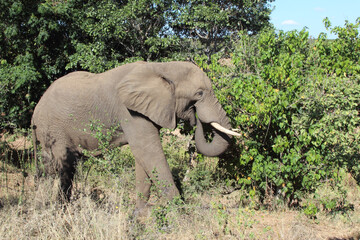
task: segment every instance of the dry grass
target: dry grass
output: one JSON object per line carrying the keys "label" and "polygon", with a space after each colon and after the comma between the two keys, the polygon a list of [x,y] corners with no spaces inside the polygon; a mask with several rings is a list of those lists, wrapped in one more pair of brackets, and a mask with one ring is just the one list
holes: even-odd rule
{"label": "dry grass", "polygon": [[[348,194],[348,201],[354,204],[354,211],[349,211],[344,214],[331,215],[321,212],[317,215],[317,219],[310,219],[301,211],[297,211],[278,204],[272,211],[256,208],[251,200],[243,201],[247,193],[239,191],[235,191],[230,194],[222,194],[223,190],[219,187],[214,187],[201,193],[185,184],[192,184],[186,181],[183,186],[189,188],[185,195],[185,203],[176,204],[172,203],[164,206],[159,204],[155,205],[149,218],[138,221],[133,216],[135,201],[133,169],[125,170],[122,175],[115,177],[110,174],[100,174],[93,171],[87,178],[87,172],[78,171],[73,192],[74,198],[69,204],[61,205],[56,201],[57,183],[46,179],[42,181],[36,190],[31,174],[25,178],[21,170],[1,161],[0,174],[0,239],[155,239],[282,239],[286,240],[307,239],[326,239],[330,240],[341,239],[353,240],[360,239],[360,193],[359,186],[350,178],[345,180]],[[215,159],[207,159],[206,168],[211,169],[216,167]],[[165,151],[179,153],[179,148],[172,141],[172,146]],[[318,194],[328,195],[329,189],[324,188]],[[177,159],[169,159],[171,163]],[[31,172],[28,166],[27,171]]]}
{"label": "dry grass", "polygon": [[[275,211],[255,210],[247,206],[242,206],[239,200],[244,193],[237,191],[227,195],[222,195],[215,189],[204,194],[193,195],[185,204],[162,206],[155,206],[154,210],[150,217],[139,222],[133,219],[135,197],[133,193],[132,184],[126,184],[110,177],[105,177],[100,182],[96,175],[98,187],[92,190],[91,184],[84,184],[78,176],[75,191],[76,198],[64,206],[59,205],[56,200],[56,185],[49,180],[42,181],[36,191],[31,177],[27,177],[22,205],[17,202],[21,194],[21,188],[16,189],[23,176],[19,175],[17,180],[12,172],[12,186],[8,185],[9,192],[5,188],[1,188],[1,201],[3,206],[0,210],[0,233],[1,239],[359,239],[360,227],[360,220],[359,205],[355,206],[355,211],[344,215],[338,215],[334,217],[320,214],[317,220],[312,220],[308,218],[301,212],[288,209],[284,207]],[[2,186],[5,172],[1,172]]]}

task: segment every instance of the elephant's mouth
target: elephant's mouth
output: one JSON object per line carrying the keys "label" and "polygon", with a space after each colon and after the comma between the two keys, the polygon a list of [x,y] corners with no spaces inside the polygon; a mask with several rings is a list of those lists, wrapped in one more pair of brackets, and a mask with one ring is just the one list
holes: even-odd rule
{"label": "elephant's mouth", "polygon": [[196,117],[195,111],[196,113],[194,106],[189,106],[191,107],[188,107],[186,111],[182,112],[178,115],[179,118],[189,122],[191,126],[195,126],[196,124],[196,119],[195,115]]}

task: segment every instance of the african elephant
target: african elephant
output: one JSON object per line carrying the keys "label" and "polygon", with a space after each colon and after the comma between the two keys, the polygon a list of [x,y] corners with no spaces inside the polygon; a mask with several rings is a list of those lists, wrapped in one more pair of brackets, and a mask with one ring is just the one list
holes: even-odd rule
{"label": "african elephant", "polygon": [[[77,159],[81,157],[82,149],[93,150],[98,147],[98,142],[92,135],[82,129],[89,125],[89,120],[97,120],[108,129],[115,124],[120,125],[119,132],[110,142],[114,146],[129,144],[135,158],[136,190],[139,196],[136,201],[137,209],[145,208],[150,195],[150,185],[159,182],[167,182],[166,186],[161,186],[165,199],[170,199],[179,194],[163,152],[159,134],[160,128],[175,129],[178,119],[188,120],[192,126],[196,124],[195,141],[198,151],[209,156],[217,156],[226,150],[231,135],[239,135],[230,130],[230,124],[225,112],[222,108],[214,94],[209,78],[195,65],[189,62],[178,62],[156,63],[137,62],[118,67],[100,74],[94,74],[83,71],[74,72],[64,76],[53,82],[44,94],[35,108],[32,118],[33,139],[42,145],[43,162],[46,175],[59,174],[61,190],[67,200],[70,196]],[[213,129],[214,134],[212,142],[207,142],[204,137],[202,123],[210,123],[218,129]],[[155,182],[154,169],[158,178]]]}

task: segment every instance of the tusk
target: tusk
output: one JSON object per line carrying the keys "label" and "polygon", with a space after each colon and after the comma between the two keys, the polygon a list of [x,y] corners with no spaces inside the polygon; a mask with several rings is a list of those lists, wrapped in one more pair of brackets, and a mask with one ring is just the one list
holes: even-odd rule
{"label": "tusk", "polygon": [[224,133],[231,135],[240,137],[242,135],[240,134],[225,128],[219,124],[215,122],[211,122],[213,123],[210,123],[214,128]]}

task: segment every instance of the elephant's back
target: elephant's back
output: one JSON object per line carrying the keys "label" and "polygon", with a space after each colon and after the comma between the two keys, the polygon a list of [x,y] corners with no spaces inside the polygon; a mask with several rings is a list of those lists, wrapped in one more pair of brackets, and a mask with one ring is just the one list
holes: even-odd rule
{"label": "elephant's back", "polygon": [[87,92],[95,87],[94,84],[96,84],[97,80],[97,74],[89,73],[91,72],[81,71],[76,71],[78,72],[73,72],[66,75],[54,81],[44,94],[44,98],[47,95],[56,94],[59,96],[57,97],[67,96],[71,94],[79,95],[83,92]]}
{"label": "elephant's back", "polygon": [[95,92],[98,87],[96,83],[97,74],[93,74],[88,72],[79,71],[68,74],[54,81],[51,85],[45,92],[34,109],[33,118],[33,123],[39,127],[47,129],[53,127],[53,125],[64,126],[68,125],[65,122],[73,118],[74,113],[76,115],[82,114],[87,111],[86,109],[90,107],[93,96],[96,95]]}

